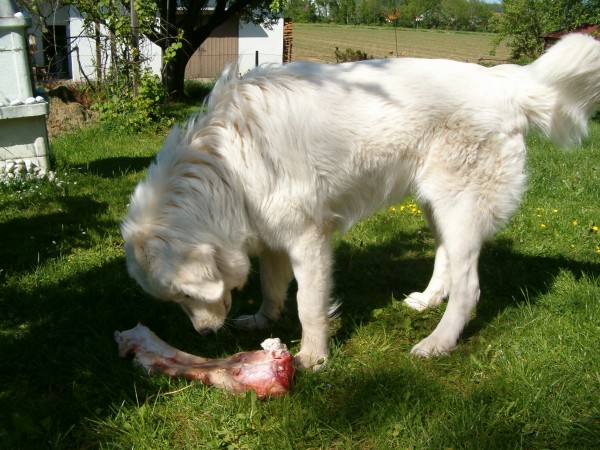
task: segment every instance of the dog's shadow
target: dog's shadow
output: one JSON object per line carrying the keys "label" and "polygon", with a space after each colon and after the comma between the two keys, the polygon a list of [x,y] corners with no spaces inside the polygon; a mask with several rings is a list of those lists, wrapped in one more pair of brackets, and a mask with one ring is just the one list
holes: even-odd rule
{"label": "dog's shadow", "polygon": [[[335,339],[342,342],[352,337],[358,328],[378,318],[376,313],[401,301],[412,292],[424,290],[432,274],[434,261],[432,240],[427,229],[423,229],[416,233],[400,233],[381,243],[364,245],[360,242],[338,241],[333,252],[335,257],[333,299],[339,303],[337,314],[339,324],[336,328]],[[548,292],[556,276],[562,271],[568,271],[577,279],[585,274],[592,276],[600,275],[600,264],[588,263],[562,257],[533,256],[524,254],[515,249],[511,240],[504,238],[499,238],[483,246],[479,264],[481,295],[474,318],[470,321],[462,335],[463,340],[477,334],[507,308],[515,307],[526,301],[535,303],[536,299]],[[297,343],[302,333],[297,314],[296,285],[291,283],[285,309],[280,320],[267,330],[252,333],[252,345],[257,345],[261,339],[271,336],[278,336],[285,342]],[[239,303],[233,314],[253,314],[259,306],[260,294],[258,271],[256,266],[244,291],[237,294]],[[432,327],[423,331],[428,335],[436,325],[437,318],[430,318],[427,323]],[[238,329],[235,333],[242,337],[245,332]],[[406,308],[407,316],[414,315],[413,311]],[[445,301],[439,308],[445,308]],[[441,309],[436,315],[441,316]]]}
{"label": "dog's shadow", "polygon": [[90,162],[87,167],[87,172],[105,178],[115,178],[123,176],[127,174],[141,172],[147,169],[150,164],[154,159],[154,157],[124,157],[114,157],[95,160]]}

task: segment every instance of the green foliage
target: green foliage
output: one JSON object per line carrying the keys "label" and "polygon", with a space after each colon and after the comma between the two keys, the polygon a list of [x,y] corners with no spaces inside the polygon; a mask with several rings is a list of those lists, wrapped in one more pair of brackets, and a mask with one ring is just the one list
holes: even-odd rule
{"label": "green foliage", "polygon": [[600,9],[597,1],[579,0],[503,0],[504,13],[495,17],[491,23],[492,29],[498,33],[495,44],[505,41],[512,51],[512,59],[526,63],[532,61],[542,53],[544,46],[543,34],[560,30],[569,30],[586,23],[599,23],[600,15]]}
{"label": "green foliage", "polygon": [[[132,19],[128,11],[129,1],[124,4],[110,0],[93,1],[87,0],[72,0],[83,16],[85,25],[92,36],[96,33],[96,24],[100,23],[109,30],[111,36],[100,39],[100,52],[107,57],[102,61],[95,61],[100,65],[97,69],[98,80],[87,80],[96,92],[96,101],[93,106],[100,114],[100,118],[109,129],[124,132],[138,132],[147,127],[157,127],[168,125],[172,121],[164,113],[163,105],[165,98],[164,89],[159,77],[152,74],[138,46],[139,35],[152,35],[160,30],[161,24],[156,19],[156,3],[152,0],[136,0],[134,5],[138,16],[137,29],[133,28]],[[165,50],[166,59],[171,58],[182,46],[180,36],[173,36],[173,42]]]}
{"label": "green foliage", "polygon": [[183,30],[179,29],[177,36],[169,37],[173,42],[168,46],[163,49],[163,62],[166,64],[173,62],[177,56],[178,52],[180,52],[183,47],[184,34]]}
{"label": "green foliage", "polygon": [[316,3],[311,2],[306,0],[285,0],[284,7],[284,13],[286,17],[290,17],[295,22],[315,22],[319,19],[316,13]]}
{"label": "green foliage", "polygon": [[109,129],[121,132],[139,132],[148,127],[164,127],[172,124],[172,119],[164,116],[164,90],[159,77],[151,73],[150,69],[145,69],[140,77],[137,95],[133,95],[133,90],[131,83],[117,84],[104,83],[104,96],[92,107],[100,113],[100,118]]}
{"label": "green foliage", "polygon": [[372,59],[372,57],[369,57],[366,52],[362,52],[361,50],[355,50],[348,48],[343,52],[339,50],[339,47],[335,47],[335,52],[336,62],[339,63]]}
{"label": "green foliage", "polygon": [[184,85],[184,89],[185,95],[188,99],[200,100],[201,101],[205,99],[209,95],[213,88],[216,82],[216,78],[212,80],[208,81],[186,80]]}
{"label": "green foliage", "polygon": [[417,27],[424,28],[469,31],[487,31],[488,23],[493,14],[493,10],[491,6],[481,1],[455,0],[319,0],[312,2],[305,0],[286,0],[284,4],[284,13],[297,22],[324,22],[348,25],[355,25],[364,24],[369,25],[384,24],[412,28]]}

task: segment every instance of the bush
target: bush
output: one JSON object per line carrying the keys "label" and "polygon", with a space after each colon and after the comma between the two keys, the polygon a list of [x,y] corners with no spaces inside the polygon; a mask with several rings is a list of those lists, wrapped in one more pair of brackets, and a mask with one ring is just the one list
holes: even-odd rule
{"label": "bush", "polygon": [[152,74],[150,70],[146,68],[140,77],[137,96],[133,96],[133,89],[128,82],[118,87],[118,81],[106,84],[103,97],[92,107],[100,113],[100,118],[109,128],[123,132],[139,132],[146,128],[153,126],[159,127],[171,125],[173,121],[170,117],[166,117],[164,107],[165,93],[160,78],[156,75]]}
{"label": "bush", "polygon": [[184,93],[187,98],[195,100],[203,100],[209,95],[213,88],[216,82],[216,79],[206,80],[208,81],[189,80],[185,80],[184,89]]}
{"label": "bush", "polygon": [[336,47],[335,50],[336,62],[338,63],[365,60],[374,58],[372,56],[368,56],[366,52],[362,52],[361,50],[355,50],[348,48],[343,52],[339,50],[339,47]]}

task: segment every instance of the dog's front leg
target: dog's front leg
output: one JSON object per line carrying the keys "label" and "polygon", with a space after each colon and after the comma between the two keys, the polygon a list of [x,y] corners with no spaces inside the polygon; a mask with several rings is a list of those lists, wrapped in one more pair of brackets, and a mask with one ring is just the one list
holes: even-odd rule
{"label": "dog's front leg", "polygon": [[297,300],[299,317],[302,327],[301,349],[295,358],[297,366],[307,369],[317,370],[325,364],[328,354],[328,344],[330,332],[329,324],[332,253],[329,234],[314,229],[304,235],[293,244],[290,253],[293,271],[298,285]]}
{"label": "dog's front leg", "polygon": [[255,329],[262,329],[268,327],[270,323],[277,320],[281,313],[287,293],[287,289],[292,277],[292,271],[290,261],[287,253],[280,251],[274,251],[268,248],[263,251],[260,257],[260,272],[261,288],[263,299],[259,310],[256,314],[250,315],[242,315],[236,319],[236,325],[242,328],[250,330]]}

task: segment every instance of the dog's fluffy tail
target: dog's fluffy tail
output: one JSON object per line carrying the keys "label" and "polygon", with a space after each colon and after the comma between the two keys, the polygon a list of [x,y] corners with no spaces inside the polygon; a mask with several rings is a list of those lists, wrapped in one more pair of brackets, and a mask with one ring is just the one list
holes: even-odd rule
{"label": "dog's fluffy tail", "polygon": [[[588,132],[588,121],[595,111],[600,101],[600,43],[591,37],[580,34],[572,34],[563,38],[537,60],[526,68],[535,80],[543,85],[544,89],[534,95],[546,97],[537,104],[544,103],[549,107],[546,112],[532,110],[530,116],[535,125],[558,145],[564,146],[579,145]],[[529,104],[534,108],[536,101]]]}

